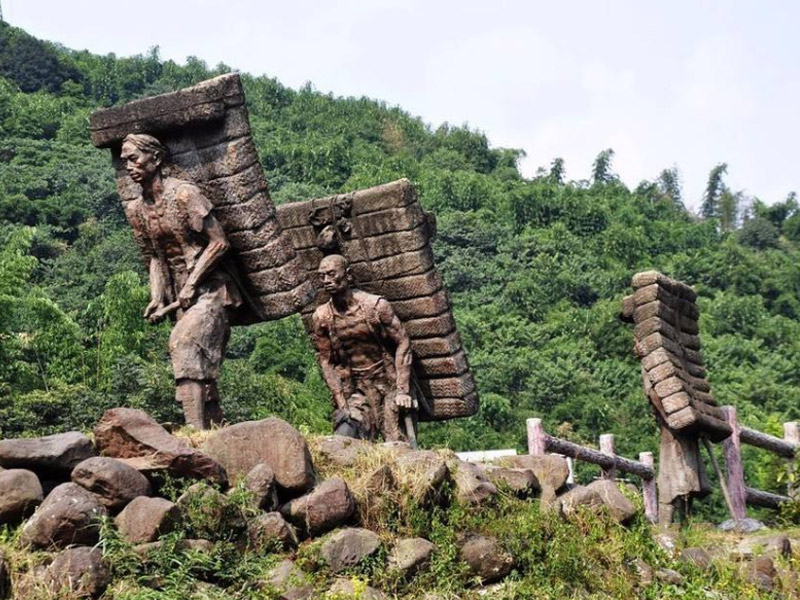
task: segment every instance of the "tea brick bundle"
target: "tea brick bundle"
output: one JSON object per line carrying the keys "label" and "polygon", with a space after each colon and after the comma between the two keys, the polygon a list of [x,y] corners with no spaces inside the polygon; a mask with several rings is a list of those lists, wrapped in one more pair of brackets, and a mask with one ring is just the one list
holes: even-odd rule
{"label": "tea brick bundle", "polygon": [[708,380],[698,332],[699,309],[696,303],[697,293],[689,286],[652,270],[635,274],[631,283],[635,292],[623,300],[623,315],[634,322],[635,351],[641,362],[643,379],[650,402],[671,429],[678,431],[694,431],[704,434],[713,441],[720,441],[731,435],[731,430],[714,398]]}

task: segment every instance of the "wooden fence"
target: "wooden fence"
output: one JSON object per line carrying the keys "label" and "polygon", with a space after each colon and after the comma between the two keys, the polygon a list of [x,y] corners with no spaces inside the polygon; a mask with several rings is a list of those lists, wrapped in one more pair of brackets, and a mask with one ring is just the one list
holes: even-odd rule
{"label": "wooden fence", "polygon": [[[795,496],[777,494],[746,486],[741,456],[741,443],[767,450],[790,461],[800,458],[800,427],[796,421],[784,423],[784,439],[739,425],[735,406],[722,406],[722,410],[733,434],[722,443],[727,469],[727,488],[729,493],[733,518],[738,520],[746,517],[746,506],[754,506],[775,509]],[[547,434],[541,418],[530,418],[526,420],[528,449],[530,455],[558,454],[567,458],[570,468],[570,484],[572,480],[572,460],[579,460],[597,465],[601,468],[601,478],[616,479],[620,472],[638,476],[641,480],[645,514],[650,521],[655,523],[658,519],[658,505],[653,452],[640,452],[638,461],[616,455],[614,434],[602,434],[599,439],[599,451]],[[462,460],[481,462],[504,456],[516,455],[516,451],[512,449],[458,453]],[[798,482],[789,481],[787,494],[792,494],[792,486],[797,487]]]}
{"label": "wooden fence", "polygon": [[736,408],[732,406],[721,407],[732,430],[732,435],[723,442],[723,446],[728,474],[727,485],[734,519],[746,518],[746,505],[777,509],[782,502],[789,501],[791,497],[760,490],[746,486],[741,456],[741,444],[746,444],[767,450],[788,460],[796,460],[800,446],[800,429],[796,421],[784,423],[784,435],[783,439],[740,425],[738,421]]}
{"label": "wooden fence", "polygon": [[529,455],[543,455],[548,452],[560,454],[570,458],[598,465],[602,470],[601,477],[614,480],[621,471],[641,478],[645,512],[646,518],[655,523],[658,519],[658,509],[653,452],[640,452],[638,461],[619,456],[615,453],[614,434],[604,434],[600,436],[600,451],[546,434],[541,418],[530,418],[526,420]]}

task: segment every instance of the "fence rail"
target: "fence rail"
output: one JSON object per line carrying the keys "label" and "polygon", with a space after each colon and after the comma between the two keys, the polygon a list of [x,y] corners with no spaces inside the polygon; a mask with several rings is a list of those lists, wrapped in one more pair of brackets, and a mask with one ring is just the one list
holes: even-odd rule
{"label": "fence rail", "polygon": [[[591,448],[548,434],[540,418],[530,418],[526,420],[528,451],[530,455],[558,454],[566,457],[570,465],[570,481],[572,477],[572,460],[578,460],[600,466],[602,479],[615,479],[621,472],[641,478],[645,515],[652,522],[658,522],[658,504],[653,452],[640,452],[639,461],[616,455],[614,434],[602,434],[599,439],[599,450]],[[747,505],[773,509],[778,509],[782,503],[790,500],[793,496],[764,491],[746,486],[741,455],[741,445],[745,444],[769,451],[790,461],[800,458],[800,427],[796,421],[784,423],[784,439],[739,425],[735,406],[722,406],[722,410],[733,433],[723,444],[728,475],[727,486],[731,502],[732,515],[736,520],[745,518]],[[459,457],[465,460],[480,462],[517,453],[511,449],[478,452],[460,453]]]}

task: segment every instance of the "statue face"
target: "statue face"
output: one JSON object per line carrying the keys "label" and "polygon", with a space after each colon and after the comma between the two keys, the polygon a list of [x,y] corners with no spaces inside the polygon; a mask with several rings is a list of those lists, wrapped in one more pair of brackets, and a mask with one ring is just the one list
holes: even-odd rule
{"label": "statue face", "polygon": [[345,265],[337,261],[329,261],[324,258],[319,267],[318,272],[322,286],[330,294],[338,294],[348,289],[348,274]]}
{"label": "statue face", "polygon": [[152,179],[160,167],[161,161],[160,157],[140,149],[131,142],[127,142],[122,145],[121,157],[125,164],[125,167],[129,175],[134,182],[139,183]]}

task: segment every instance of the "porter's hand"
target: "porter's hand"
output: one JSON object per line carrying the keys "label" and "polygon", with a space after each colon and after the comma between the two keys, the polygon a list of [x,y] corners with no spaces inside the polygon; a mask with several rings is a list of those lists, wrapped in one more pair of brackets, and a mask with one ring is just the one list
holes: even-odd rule
{"label": "porter's hand", "polygon": [[152,300],[148,305],[145,311],[143,316],[147,319],[156,311],[164,305],[158,300]]}
{"label": "porter's hand", "polygon": [[395,401],[398,407],[408,409],[417,409],[417,404],[416,400],[407,394],[399,393],[396,396]]}
{"label": "porter's hand", "polygon": [[156,300],[152,300],[144,312],[144,316],[150,323],[155,324],[161,321],[164,317],[163,312],[165,307],[163,303]]}
{"label": "porter's hand", "polygon": [[181,308],[185,310],[189,308],[192,304],[196,292],[195,287],[189,284],[185,284],[179,293],[178,298],[179,303]]}

